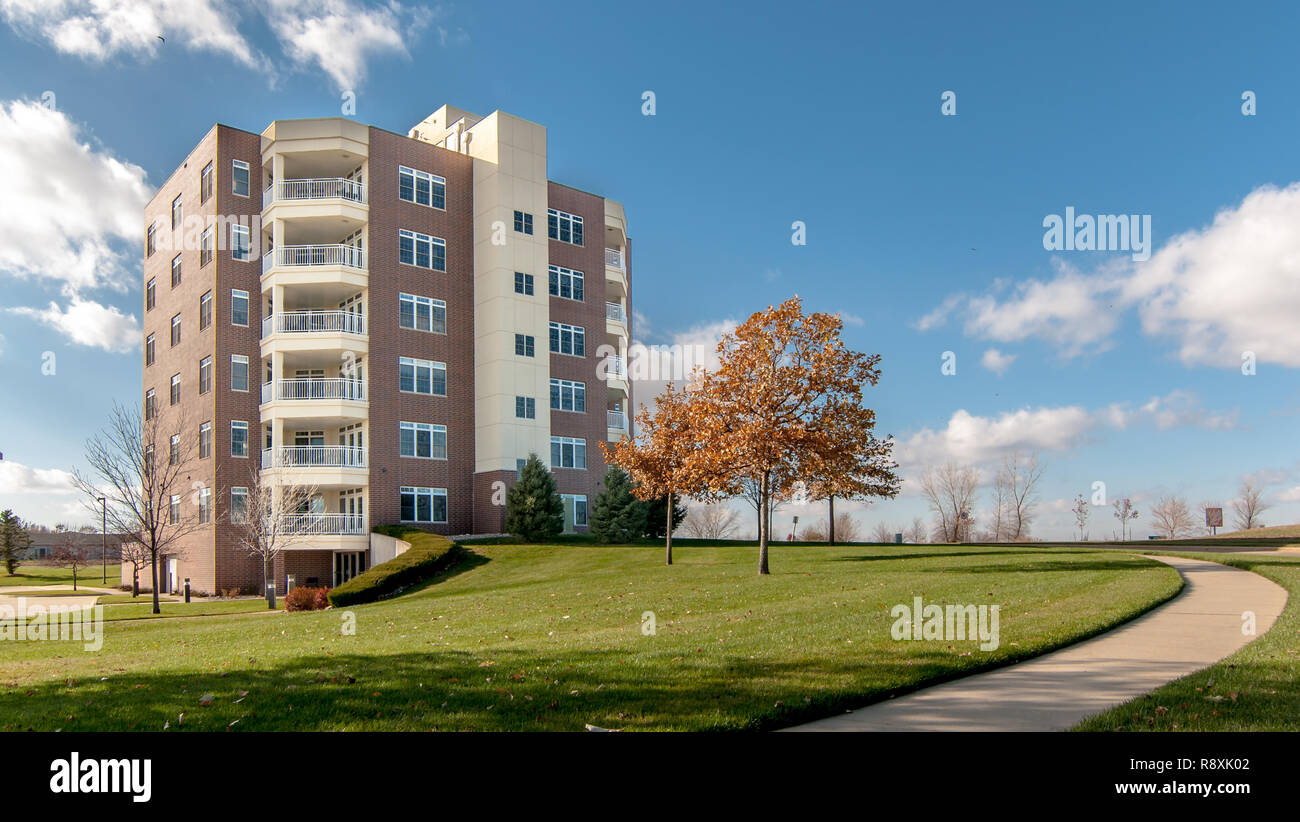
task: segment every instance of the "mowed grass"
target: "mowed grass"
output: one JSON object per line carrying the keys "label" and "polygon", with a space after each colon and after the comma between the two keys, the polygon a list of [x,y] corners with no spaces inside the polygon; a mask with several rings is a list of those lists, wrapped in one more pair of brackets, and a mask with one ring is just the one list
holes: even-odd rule
{"label": "mowed grass", "polygon": [[[661,565],[662,547],[472,546],[458,564],[423,588],[388,601],[331,611],[108,622],[102,651],[87,654],[78,643],[12,642],[0,647],[0,728],[8,730],[178,730],[582,730],[585,723],[626,730],[769,729],[825,716],[933,682],[1024,658],[1107,629],[1174,595],[1183,585],[1175,570],[1149,559],[1107,551],[981,546],[815,547],[773,546],[771,577],[758,577],[753,547],[682,547],[672,567]],[[999,649],[983,653],[974,641],[894,641],[890,609],[917,596],[934,603],[1001,605]],[[354,618],[355,636],[341,630]]]}
{"label": "mowed grass", "polygon": [[1125,703],[1081,723],[1075,730],[1090,731],[1294,731],[1300,728],[1300,559],[1272,556],[1190,552],[1176,554],[1243,568],[1272,580],[1287,589],[1290,595],[1283,611],[1271,629],[1234,654],[1201,671],[1172,682],[1144,696]]}
{"label": "mowed grass", "polygon": [[[72,568],[58,567],[23,561],[17,568],[17,573],[11,576],[0,567],[0,595],[6,594],[3,588],[7,587],[26,588],[58,584],[72,585]],[[78,584],[102,587],[101,581],[104,577],[103,568],[97,564],[92,568],[81,568],[78,572]],[[110,562],[107,566],[107,587],[117,587],[120,583],[120,565],[116,562]]]}

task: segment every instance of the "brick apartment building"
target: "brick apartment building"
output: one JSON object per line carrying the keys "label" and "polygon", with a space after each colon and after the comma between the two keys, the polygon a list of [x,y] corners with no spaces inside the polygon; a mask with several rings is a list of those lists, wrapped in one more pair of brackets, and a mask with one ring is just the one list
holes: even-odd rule
{"label": "brick apartment building", "polygon": [[585,531],[588,506],[606,469],[597,442],[627,436],[631,386],[621,356],[630,337],[629,240],[621,204],[548,180],[546,127],[497,111],[483,118],[445,105],[404,135],[338,118],[275,121],[259,134],[221,125],[214,126],[156,194],[145,212],[144,396],[147,414],[191,420],[194,431],[176,431],[178,447],[197,449],[186,493],[172,504],[195,505],[205,526],[161,565],[161,588],[175,591],[186,577],[196,591],[260,588],[261,564],[238,547],[233,529],[256,471],[280,483],[313,486],[318,494],[291,522],[302,534],[276,565],[276,583],[336,585],[391,555],[391,542],[370,534],[373,526],[408,522],[445,534],[502,532],[505,515],[501,494],[530,452],[549,462],[565,502],[565,530]]}

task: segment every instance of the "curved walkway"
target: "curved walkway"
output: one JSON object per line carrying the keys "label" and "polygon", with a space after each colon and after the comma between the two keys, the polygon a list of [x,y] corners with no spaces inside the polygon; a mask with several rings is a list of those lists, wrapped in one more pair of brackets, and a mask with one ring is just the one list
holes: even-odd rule
{"label": "curved walkway", "polygon": [[1171,601],[1105,634],[1023,662],[935,686],[840,715],[785,729],[789,731],[1056,731],[1069,729],[1084,719],[1210,665],[1231,654],[1256,637],[1243,635],[1243,612],[1254,611],[1257,637],[1270,629],[1287,602],[1287,590],[1255,573],[1210,562],[1176,557],[1151,556],[1176,568],[1186,581],[1183,591]]}

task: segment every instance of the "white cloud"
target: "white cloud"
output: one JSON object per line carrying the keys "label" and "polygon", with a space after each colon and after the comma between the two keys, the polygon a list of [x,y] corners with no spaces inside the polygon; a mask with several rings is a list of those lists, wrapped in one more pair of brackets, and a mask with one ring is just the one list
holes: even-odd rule
{"label": "white cloud", "polygon": [[0,494],[6,495],[31,494],[51,494],[72,493],[76,490],[72,483],[72,473],[58,469],[39,469],[30,467],[23,464],[10,461],[0,461]]}
{"label": "white cloud", "polygon": [[1300,486],[1296,486],[1291,488],[1286,489],[1279,493],[1277,499],[1281,502],[1300,502]]}
{"label": "white cloud", "polygon": [[46,309],[22,307],[8,309],[11,313],[29,317],[62,333],[76,344],[101,348],[107,351],[121,353],[131,351],[140,345],[141,329],[135,315],[123,315],[116,307],[103,305],[74,295],[65,310],[52,301]]}
{"label": "white cloud", "polygon": [[[367,60],[373,56],[383,54],[409,55],[405,41],[406,37],[417,33],[430,23],[434,15],[428,8],[407,9],[395,2],[375,7],[367,7],[349,0],[270,0],[266,12],[272,31],[281,42],[286,54],[299,66],[317,66],[329,76],[340,90],[355,89],[365,77]],[[441,38],[445,46],[446,35]]]}
{"label": "white cloud", "polygon": [[840,311],[838,315],[845,326],[861,327],[865,327],[865,321],[862,317],[846,311]]}
{"label": "white cloud", "polygon": [[84,141],[79,127],[65,115],[34,102],[12,101],[0,104],[0,179],[5,179],[6,196],[0,199],[0,223],[5,226],[5,241],[0,244],[0,270],[21,277],[42,278],[60,283],[66,293],[103,285],[121,290],[136,276],[112,245],[123,240],[141,241],[143,210],[151,195],[144,170]]}
{"label": "white cloud", "polygon": [[981,365],[985,368],[998,374],[1003,375],[1018,355],[1006,354],[995,348],[990,348],[983,353],[981,360]]}

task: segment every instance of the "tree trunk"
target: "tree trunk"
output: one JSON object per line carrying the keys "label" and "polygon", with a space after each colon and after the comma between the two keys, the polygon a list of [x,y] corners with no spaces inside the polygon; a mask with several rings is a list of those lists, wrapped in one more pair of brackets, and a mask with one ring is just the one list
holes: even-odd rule
{"label": "tree trunk", "polygon": [[769,527],[765,528],[760,532],[759,549],[759,575],[766,575],[770,573],[768,561],[768,548],[770,536],[770,530],[769,507],[770,503],[769,492],[769,475],[766,471],[760,479],[760,492],[759,496],[760,506],[760,515],[765,522],[769,523]]}
{"label": "tree trunk", "polygon": [[138,567],[133,567],[132,596],[133,599],[138,597]]}
{"label": "tree trunk", "polygon": [[674,495],[671,488],[668,493],[667,502],[666,527],[666,565],[673,565],[672,552],[672,527],[674,500]]}
{"label": "tree trunk", "polygon": [[275,590],[273,586],[273,558],[268,556],[264,563],[264,590],[269,609],[276,609],[276,599]]}
{"label": "tree trunk", "polygon": [[152,556],[151,570],[152,576],[152,614],[160,614],[159,595],[158,553],[156,548],[151,552]]}
{"label": "tree trunk", "polygon": [[828,496],[829,510],[828,531],[829,545],[835,546],[835,524],[834,501],[834,495]]}

